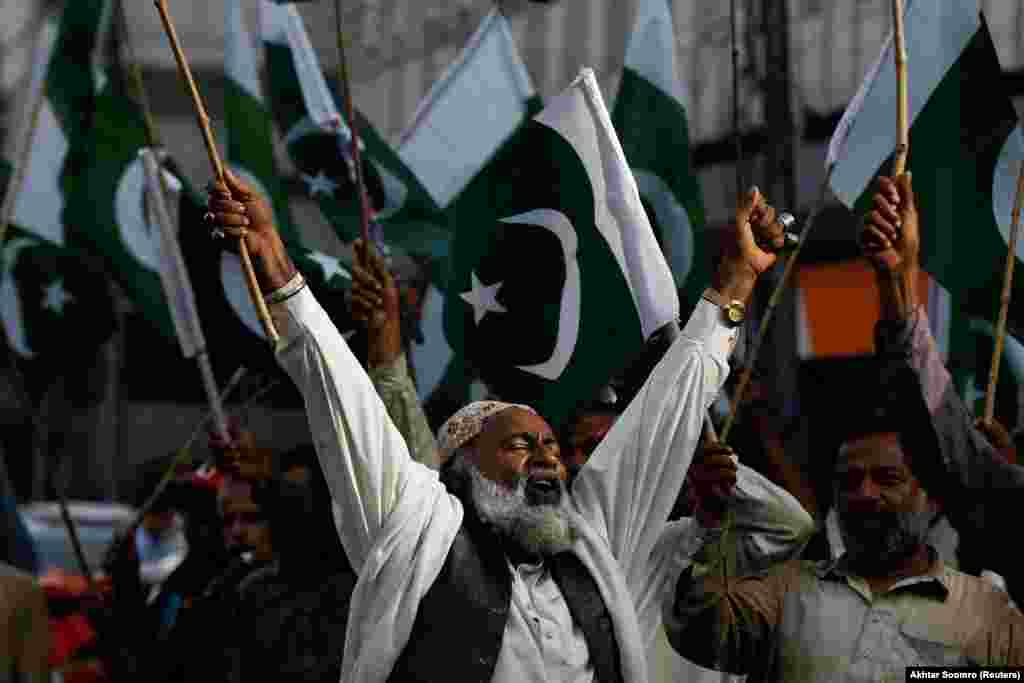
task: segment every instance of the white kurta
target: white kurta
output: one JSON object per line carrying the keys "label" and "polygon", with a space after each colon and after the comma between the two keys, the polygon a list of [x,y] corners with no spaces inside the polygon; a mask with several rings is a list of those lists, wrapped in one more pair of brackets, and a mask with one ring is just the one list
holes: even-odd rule
{"label": "white kurta", "polygon": [[[360,576],[352,599],[342,672],[343,683],[385,682],[409,638],[420,600],[437,578],[464,516],[461,503],[448,493],[435,471],[414,461],[364,371],[307,287],[270,309],[282,339],[277,358],[302,393],[316,449],[334,500],[337,528],[348,558]],[[660,598],[702,539],[694,538],[667,556],[652,553],[666,529],[666,521],[684,479],[700,435],[704,413],[718,393],[728,372],[728,356],[737,332],[723,325],[718,308],[702,299],[682,333],[580,473],[573,487],[571,516],[578,532],[573,551],[590,571],[612,616],[624,678],[628,683],[647,682],[645,651],[660,623]]]}

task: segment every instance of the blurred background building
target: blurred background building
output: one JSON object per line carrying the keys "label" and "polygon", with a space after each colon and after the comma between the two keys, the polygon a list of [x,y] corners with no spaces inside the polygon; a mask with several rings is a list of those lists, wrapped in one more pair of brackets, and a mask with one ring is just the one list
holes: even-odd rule
{"label": "blurred background building", "polygon": [[[738,0],[740,86],[739,111],[744,177],[762,188],[776,203],[797,211],[813,203],[822,179],[825,150],[835,124],[877,54],[891,24],[889,0]],[[342,7],[356,104],[378,128],[396,143],[422,97],[446,69],[493,3],[483,0],[343,0]],[[111,359],[100,363],[89,381],[121,376],[100,403],[107,406],[82,417],[81,432],[91,441],[73,441],[63,447],[93,453],[79,492],[83,497],[108,497],[116,494],[117,466],[162,454],[169,444],[182,443],[204,409],[200,403],[184,404],[163,387],[131,377],[145,370],[146,354],[131,348],[131,331],[112,340]],[[729,3],[724,0],[676,0],[673,6],[695,164],[699,170],[709,223],[728,221],[733,207],[735,157]],[[598,72],[608,102],[613,102],[637,0],[560,0],[542,3],[511,0],[499,3],[511,21],[520,51],[542,97],[558,93],[584,65]],[[211,177],[201,139],[152,1],[126,3],[130,28],[161,134],[195,184],[204,185]],[[0,117],[7,149],[11,150],[35,33],[44,14],[60,9],[58,0],[0,0]],[[169,3],[214,122],[222,121],[225,0],[174,0]],[[1024,93],[1024,4],[1019,0],[980,0],[1005,71],[1006,85],[1018,101]],[[305,419],[295,405],[283,407],[255,405],[251,422],[259,437],[283,447],[302,437]],[[332,72],[337,63],[334,3],[322,0],[299,5],[322,63]],[[344,247],[299,191],[293,201],[310,246],[335,255]],[[821,223],[811,253],[848,253],[853,245],[848,220]],[[795,343],[791,337],[776,340],[782,366]],[[256,1],[241,0],[249,11],[250,28],[256,29]],[[0,407],[3,424],[17,422],[8,408]],[[6,407],[13,394],[0,396]]]}

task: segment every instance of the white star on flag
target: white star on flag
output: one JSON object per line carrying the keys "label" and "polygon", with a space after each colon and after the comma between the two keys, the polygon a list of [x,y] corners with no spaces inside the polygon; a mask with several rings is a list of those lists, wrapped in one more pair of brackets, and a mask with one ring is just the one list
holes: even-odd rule
{"label": "white star on flag", "polygon": [[60,280],[58,280],[46,287],[44,307],[59,315],[63,315],[65,305],[73,299],[66,293]]}
{"label": "white star on flag", "polygon": [[502,313],[508,312],[506,308],[496,301],[498,290],[502,287],[503,281],[488,286],[484,285],[475,272],[471,271],[472,287],[471,291],[459,294],[460,297],[473,307],[474,311],[475,324],[479,325],[486,314],[491,311]]}
{"label": "white star on flag", "polygon": [[338,259],[317,251],[312,251],[308,254],[308,258],[318,264],[321,268],[324,274],[325,282],[329,282],[336,276],[340,276],[346,279],[351,279],[351,275],[342,266]]}
{"label": "white star on flag", "polygon": [[307,184],[310,197],[315,197],[321,194],[333,198],[336,190],[338,189],[339,185],[328,177],[321,169],[316,176],[311,176],[305,173],[301,174],[302,180]]}

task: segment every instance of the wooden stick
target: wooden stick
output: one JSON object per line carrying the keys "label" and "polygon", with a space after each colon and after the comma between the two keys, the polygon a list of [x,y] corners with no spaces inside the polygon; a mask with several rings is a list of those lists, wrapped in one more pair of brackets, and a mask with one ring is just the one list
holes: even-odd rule
{"label": "wooden stick", "polygon": [[723,427],[720,437],[720,443],[726,444],[737,416],[739,408],[747,389],[762,345],[766,337],[767,331],[777,305],[794,269],[798,258],[816,222],[817,217],[827,200],[828,190],[834,166],[829,167],[821,186],[817,202],[808,218],[806,225],[796,245],[790,253],[784,271],[769,300],[750,354],[748,364],[741,375],[732,402],[730,412]]}
{"label": "wooden stick", "polygon": [[369,246],[369,239],[370,207],[363,174],[357,127],[355,118],[352,92],[346,56],[345,41],[342,18],[342,0],[335,0],[336,26],[336,35],[339,57],[338,80],[341,88],[345,113],[351,133],[352,158],[355,169],[356,188],[359,196],[361,215],[361,235],[364,245]]}
{"label": "wooden stick", "polygon": [[985,398],[984,417],[985,422],[991,422],[994,417],[996,390],[999,370],[1006,334],[1008,311],[1012,293],[1012,284],[1020,226],[1020,216],[1024,194],[1024,162],[1022,162],[1018,178],[1007,257],[1004,271],[1003,284],[996,330],[996,335]]}
{"label": "wooden stick", "polygon": [[116,24],[119,32],[118,36],[126,54],[124,66],[129,85],[135,96],[137,104],[142,114],[147,141],[147,147],[158,148],[163,146],[153,115],[141,70],[130,32],[124,7],[124,0],[115,0],[117,4],[116,9]]}
{"label": "wooden stick", "polygon": [[[224,167],[217,149],[208,115],[188,64],[180,45],[175,28],[168,11],[165,0],[154,0],[172,48],[179,71],[190,95],[212,168],[218,181],[225,182]],[[266,303],[260,290],[246,242],[244,237],[239,239],[239,251],[249,292],[261,322],[271,344],[276,346],[280,338],[273,323]]]}
{"label": "wooden stick", "polygon": [[[897,142],[893,163],[892,174],[895,179],[905,172],[909,148],[908,78],[904,26],[903,0],[892,0],[894,35],[894,54],[897,88]],[[891,270],[888,275],[892,280],[894,294],[897,306],[904,318],[909,314],[907,307],[907,298],[903,290],[900,275]]]}
{"label": "wooden stick", "polygon": [[[144,516],[149,512],[174,477],[178,466],[187,461],[193,444],[201,431],[203,425],[210,421],[214,411],[210,410],[197,424],[186,443],[178,451],[171,464],[162,476],[154,490],[139,509],[129,529],[134,529],[140,525]],[[246,372],[244,365],[236,371],[220,395],[220,402],[225,402],[237,386]]]}
{"label": "wooden stick", "polygon": [[897,143],[893,165],[893,177],[904,174],[909,149],[908,90],[907,62],[904,29],[904,23],[903,0],[892,0],[894,27],[894,51],[897,86]]}

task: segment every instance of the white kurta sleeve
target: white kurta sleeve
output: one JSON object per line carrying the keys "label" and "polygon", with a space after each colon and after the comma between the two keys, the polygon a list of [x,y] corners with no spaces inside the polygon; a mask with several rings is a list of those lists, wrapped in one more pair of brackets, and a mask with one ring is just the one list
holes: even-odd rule
{"label": "white kurta sleeve", "polygon": [[[314,444],[335,505],[335,516],[342,544],[353,567],[358,573],[388,519],[398,505],[404,488],[408,486],[443,486],[428,468],[412,460],[403,438],[392,422],[371,381],[328,316],[306,286],[286,300],[270,305],[272,318],[282,336],[276,356],[303,396]],[[424,517],[432,511],[422,510]]]}
{"label": "white kurta sleeve", "polygon": [[720,308],[701,299],[683,331],[578,475],[573,487],[573,497],[580,513],[605,536],[633,591],[647,580],[649,558],[680,490],[699,438],[705,412],[720,390],[728,373],[728,357],[738,332],[722,323]]}

